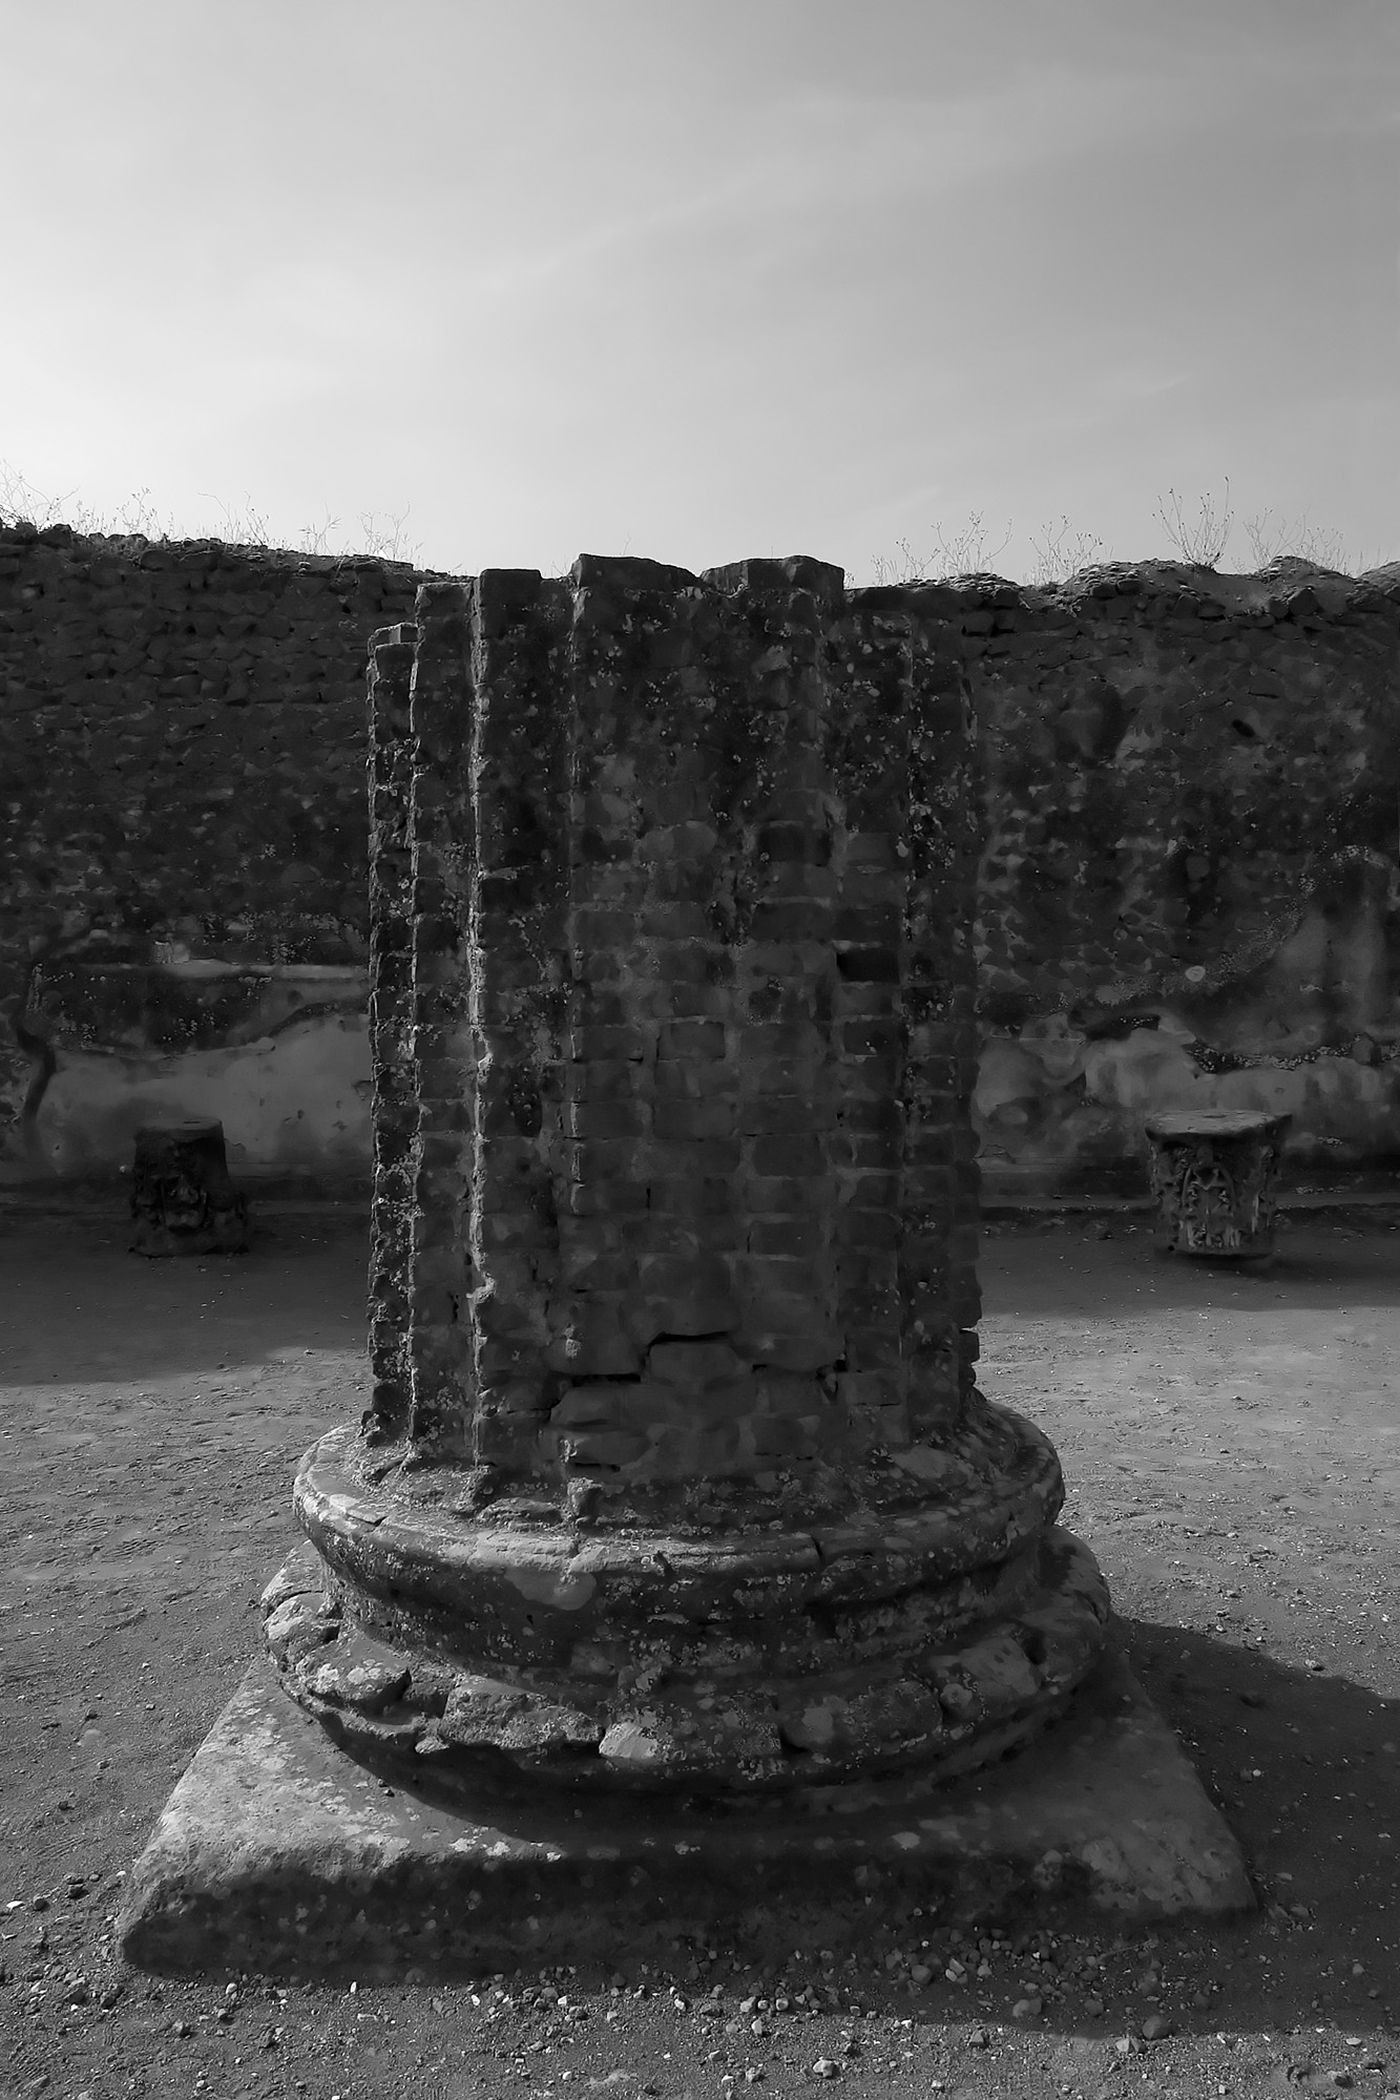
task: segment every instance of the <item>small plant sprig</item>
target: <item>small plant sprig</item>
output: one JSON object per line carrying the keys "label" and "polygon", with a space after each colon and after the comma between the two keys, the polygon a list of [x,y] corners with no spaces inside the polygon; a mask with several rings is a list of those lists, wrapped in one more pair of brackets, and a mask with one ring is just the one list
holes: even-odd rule
{"label": "small plant sprig", "polygon": [[[61,524],[84,536],[124,537],[163,541],[211,536],[183,532],[172,515],[159,513],[149,487],[136,490],[110,511],[101,511],[71,491],[53,496],[40,490],[19,470],[0,460],[0,524],[27,522],[41,530]],[[361,512],[358,532],[343,533],[340,522],[327,511],[321,524],[301,527],[293,552],[344,558],[365,556],[416,565],[422,552],[418,542],[409,538],[405,530],[410,511],[407,505],[401,513]],[[217,537],[229,546],[274,550],[279,546],[266,515],[246,496],[241,507],[208,495],[221,514]]]}
{"label": "small plant sprig", "polygon": [[1030,581],[1041,587],[1063,580],[1106,558],[1105,543],[1100,536],[1071,527],[1068,518],[1062,514],[1059,520],[1047,523],[1032,541],[1035,559]]}
{"label": "small plant sprig", "polygon": [[941,522],[934,525],[931,549],[927,555],[916,555],[907,536],[896,542],[896,557],[874,556],[872,564],[876,585],[896,585],[986,572],[1009,543],[1013,533],[1009,522],[1000,538],[992,545],[993,530],[982,513],[970,512],[966,525],[947,531]]}
{"label": "small plant sprig", "polygon": [[1230,483],[1227,475],[1220,498],[1208,489],[1198,497],[1195,517],[1188,516],[1178,493],[1171,487],[1157,503],[1154,514],[1179,558],[1195,566],[1217,568],[1228,543],[1234,519],[1230,496]]}

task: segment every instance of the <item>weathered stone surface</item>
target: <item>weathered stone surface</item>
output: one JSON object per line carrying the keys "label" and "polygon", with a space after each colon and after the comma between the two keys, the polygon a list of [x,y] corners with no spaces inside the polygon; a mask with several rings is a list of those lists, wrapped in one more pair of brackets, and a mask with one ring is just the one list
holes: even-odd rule
{"label": "weathered stone surface", "polygon": [[[641,1929],[660,1903],[728,1914],[766,1894],[830,1907],[849,1871],[985,1914],[1032,1885],[1147,1913],[1248,1901],[1240,1860],[1163,1732],[1105,1648],[1109,1599],[1091,1554],[1056,1526],[1063,1482],[1047,1439],[977,1390],[976,1169],[971,1126],[975,809],[971,723],[961,659],[935,620],[843,592],[841,573],[809,561],[745,563],[707,576],[583,557],[566,585],[511,571],[422,591],[415,626],[376,636],[371,670],[372,952],[378,1089],[369,1412],[307,1454],[294,1495],[307,1540],[265,1593],[266,1650],[286,1701],[256,1672],[185,1780],[134,1878],[123,1940],[136,1961],[286,1964],[502,1962],[580,1942],[579,1896],[610,1931]],[[1027,1747],[1023,1791],[964,1801],[946,1790]]]}
{"label": "weathered stone surface", "polygon": [[[985,1023],[976,1110],[988,1183],[999,1193],[1142,1183],[1138,1135],[1145,1113],[1187,1106],[1292,1113],[1294,1155],[1312,1171],[1388,1160],[1400,1143],[1400,891],[1393,881],[1394,812],[1400,787],[1400,593],[1394,567],[1353,579],[1282,563],[1243,578],[1152,562],[1106,565],[1043,590],[988,577],[849,594],[853,608],[907,615],[955,639],[982,729],[985,757],[978,935]],[[403,564],[194,543],[164,545],[0,526],[0,778],[7,784],[7,915],[0,929],[0,1162],[38,1173],[116,1172],[159,1093],[161,1114],[224,1114],[233,1154],[335,1180],[366,1174],[364,1002],[366,829],[361,795],[364,649],[372,629],[410,618],[420,576]],[[783,565],[734,564],[726,589],[768,587]],[[675,1128],[715,1124],[713,1103],[677,1104]],[[635,577],[681,589],[677,572],[642,563]],[[590,845],[607,853],[607,790]]]}
{"label": "weathered stone surface", "polygon": [[297,1512],[324,1565],[303,1623],[279,1599],[269,1638],[288,1690],[359,1756],[469,1790],[488,1761],[507,1779],[594,1789],[771,1790],[904,1768],[956,1771],[1044,1727],[1094,1665],[1108,1602],[1090,1555],[1053,1527],[1063,1493],[1055,1453],[1029,1424],[989,1405],[976,1388],[973,929],[977,821],[971,714],[958,646],[936,620],[845,594],[841,572],[808,560],[741,563],[702,579],[644,562],[582,558],[566,583],[508,571],[421,592],[415,628],[376,636],[371,670],[372,942],[378,1129],[372,1294],[373,1402],[362,1428],[324,1438],[297,1480]]}
{"label": "weathered stone surface", "polygon": [[1152,1188],[1157,1205],[1155,1238],[1159,1251],[1266,1262],[1273,1254],[1279,1160],[1291,1117],[1244,1112],[1195,1112],[1149,1118],[1144,1128],[1149,1145]]}
{"label": "weathered stone surface", "polygon": [[244,1252],[250,1242],[246,1200],[229,1176],[221,1123],[194,1121],[141,1127],[137,1130],[131,1192],[132,1251],[151,1256]]}
{"label": "weathered stone surface", "polygon": [[[909,1766],[956,1771],[1047,1725],[1091,1666],[1102,1641],[1108,1598],[1092,1557],[1063,1531],[1045,1530],[1014,1482],[916,1513],[906,1508],[888,1526],[850,1523],[809,1534],[757,1531],[709,1540],[654,1533],[590,1536],[410,1519],[384,1497],[363,1495],[342,1473],[338,1489],[323,1445],[314,1482],[301,1482],[303,1521],[339,1567],[354,1566],[356,1583],[333,1582],[334,1604],[323,1606],[323,1570],[308,1564],[302,1615],[285,1603],[269,1619],[269,1643],[295,1695],[348,1749],[406,1780],[453,1788],[478,1784],[481,1759],[576,1787],[775,1788]],[[354,1665],[328,1666],[319,1643],[333,1623],[335,1645],[361,1656],[370,1627],[381,1669],[363,1700],[346,1689]],[[392,1703],[378,1689],[391,1669],[402,1686]]]}
{"label": "weathered stone surface", "polygon": [[[337,1117],[322,1114],[317,1096],[339,1081],[354,1108],[337,1016],[362,1024],[365,962],[364,658],[371,631],[410,614],[421,571],[377,559],[340,560],[205,541],[174,545],[0,526],[0,760],[6,844],[6,913],[0,929],[0,1163],[34,1172],[114,1174],[129,1161],[134,1129],[158,1115],[223,1115],[231,1139],[257,1157],[365,1179],[364,1124],[356,1118],[351,1158]],[[256,1054],[262,1038],[301,1031],[319,1010],[326,1039],[270,1076]],[[227,1104],[230,1092],[274,1094],[300,1083],[302,1098],[280,1114],[281,1102]]]}
{"label": "weathered stone surface", "polygon": [[1143,1185],[1139,1134],[1144,1116],[1184,1109],[1293,1115],[1290,1151],[1307,1175],[1388,1158],[1400,1140],[1400,1064],[1388,1046],[1395,1040],[1400,897],[1394,878],[1394,811],[1400,788],[1400,600],[1394,568],[1357,580],[1286,563],[1240,577],[1168,563],[1112,564],[1043,589],[961,583],[942,598],[961,634],[986,751],[984,848],[978,881],[983,1040],[976,1105],[987,1188],[996,1194]]}
{"label": "weathered stone surface", "polygon": [[254,1666],[181,1780],[131,1877],[119,1933],[128,1959],[156,1970],[376,1976],[506,1970],[617,1955],[678,1914],[736,1946],[756,1913],[762,1935],[777,1906],[795,1934],[819,1916],[818,1944],[841,1947],[866,1933],[871,1892],[891,1911],[908,1904],[969,1920],[1017,1916],[1044,1904],[1086,1904],[1126,1920],[1239,1911],[1253,1904],[1250,1883],[1234,1841],[1142,1689],[1110,1653],[1072,1713],[1018,1757],[935,1792],[910,1779],[804,1790],[754,1809],[681,1807],[658,1800],[594,1807],[581,1822],[565,1799],[534,1789],[526,1805],[481,1786],[465,1813],[382,1783],[333,1748],[322,1731],[281,1695],[264,1663]]}

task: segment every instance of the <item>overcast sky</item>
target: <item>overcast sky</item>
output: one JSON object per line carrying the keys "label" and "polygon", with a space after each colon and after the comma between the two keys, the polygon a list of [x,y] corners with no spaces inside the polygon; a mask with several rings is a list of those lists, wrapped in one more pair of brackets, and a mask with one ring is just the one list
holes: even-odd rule
{"label": "overcast sky", "polygon": [[[212,532],[254,510],[275,540],[296,545],[302,527],[397,513],[426,565],[564,567],[578,551],[628,551],[698,567],[753,554],[811,552],[868,579],[874,558],[957,538],[974,511],[987,521],[989,566],[1024,575],[1049,523],[1117,558],[1169,552],[1155,508],[1174,486],[1188,516],[1229,477],[1237,517],[1311,518],[1360,561],[1400,557],[1400,0],[267,0],[3,0],[7,316],[0,332],[0,460],[37,487],[113,513],[138,489],[183,532]],[[1252,565],[1239,527],[1233,565]]]}

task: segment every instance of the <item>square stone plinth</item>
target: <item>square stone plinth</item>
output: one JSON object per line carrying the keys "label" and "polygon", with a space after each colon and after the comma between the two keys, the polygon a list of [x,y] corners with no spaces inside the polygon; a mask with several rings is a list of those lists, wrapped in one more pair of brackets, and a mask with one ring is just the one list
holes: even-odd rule
{"label": "square stone plinth", "polygon": [[1067,1716],[1030,1747],[991,1770],[930,1792],[907,1780],[816,1790],[737,1809],[626,1800],[487,1799],[472,1817],[383,1782],[348,1758],[279,1689],[266,1662],[255,1663],[174,1791],[133,1874],[119,1933],[128,1960],[155,1971],[350,1974],[368,1979],[537,1967],[654,1951],[659,1925],[722,1937],[734,1945],[812,1923],[814,1946],[854,1945],[867,1935],[871,1900],[891,1915],[916,1905],[970,1922],[1024,1913],[1027,1904],[1073,1904],[1126,1920],[1241,1911],[1254,1901],[1240,1849],[1168,1729],[1120,1657],[1110,1654]]}

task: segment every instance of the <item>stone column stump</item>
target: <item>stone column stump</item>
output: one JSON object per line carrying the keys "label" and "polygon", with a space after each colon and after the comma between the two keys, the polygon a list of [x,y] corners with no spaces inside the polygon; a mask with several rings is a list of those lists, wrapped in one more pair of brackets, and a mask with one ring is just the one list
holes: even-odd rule
{"label": "stone column stump", "polygon": [[1158,1252],[1268,1263],[1274,1255],[1277,1175],[1284,1140],[1292,1116],[1248,1111],[1184,1111],[1160,1114],[1145,1123],[1152,1191],[1157,1205],[1154,1238]]}
{"label": "stone column stump", "polygon": [[293,1495],[305,1538],[263,1596],[265,1647],[175,1790],[127,1885],[120,1944],[139,1966],[416,1977],[620,1958],[674,1924],[771,1949],[775,1928],[811,1946],[865,1946],[870,1915],[992,1917],[1064,1893],[1130,1917],[1246,1907],[1253,1899],[1240,1852],[1109,1639],[1107,1590],[1089,1551],[1057,1525],[1064,1487],[1047,1437],[977,1388],[974,956],[975,750],[954,602],[937,586],[845,592],[841,571],[801,557],[706,572],[584,556],[566,580],[507,570],[420,589],[416,622],[375,635],[370,665],[371,1045],[375,1089],[368,1410],[306,1455]]}
{"label": "stone column stump", "polygon": [[1055,1525],[1062,1476],[1046,1437],[976,1389],[976,1171],[968,1102],[973,1075],[973,733],[957,644],[935,619],[911,621],[910,593],[843,592],[841,572],[812,561],[750,562],[699,577],[639,560],[582,559],[566,582],[510,571],[422,591],[418,627],[375,638],[371,776],[376,1161],[370,1413],[308,1454],[294,1497],[323,1576],[273,1586],[266,1630],[286,1690],[359,1758],[469,1792],[483,1780],[584,1790],[744,1793],[902,1770],[958,1772],[1002,1755],[1059,1713],[1100,1652],[1108,1599],[1091,1555]]}
{"label": "stone column stump", "polygon": [[226,1163],[224,1133],[220,1121],[190,1121],[144,1126],[136,1132],[131,1208],[134,1225],[131,1250],[150,1257],[245,1252],[249,1242],[246,1200],[231,1180]]}

